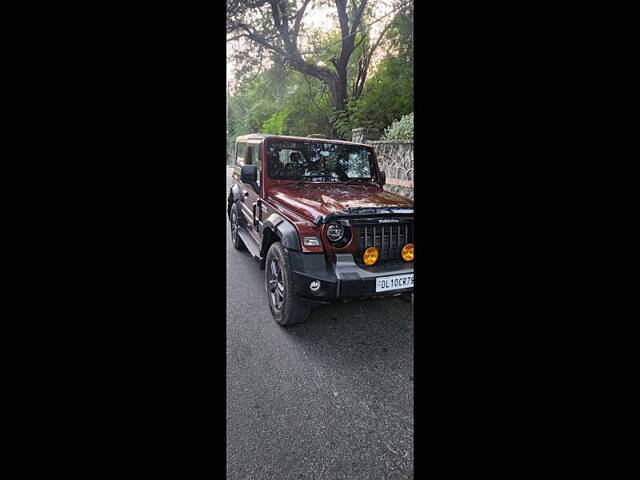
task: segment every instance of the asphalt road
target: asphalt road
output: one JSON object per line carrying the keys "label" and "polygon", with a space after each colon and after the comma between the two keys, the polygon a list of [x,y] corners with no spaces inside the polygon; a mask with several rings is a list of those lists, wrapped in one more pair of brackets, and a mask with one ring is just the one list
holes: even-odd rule
{"label": "asphalt road", "polygon": [[272,320],[264,287],[264,272],[247,252],[234,249],[227,234],[227,353],[226,409],[227,413],[227,480],[306,479],[413,479],[413,316],[411,304],[398,298],[379,299],[318,307],[307,322],[285,329]]}

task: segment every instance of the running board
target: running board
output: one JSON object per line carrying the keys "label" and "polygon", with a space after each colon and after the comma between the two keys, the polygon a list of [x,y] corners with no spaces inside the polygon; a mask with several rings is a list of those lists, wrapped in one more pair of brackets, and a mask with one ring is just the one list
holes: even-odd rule
{"label": "running board", "polygon": [[243,227],[239,227],[238,232],[240,237],[247,249],[252,255],[252,256],[258,260],[262,260],[260,253],[260,247],[252,235]]}

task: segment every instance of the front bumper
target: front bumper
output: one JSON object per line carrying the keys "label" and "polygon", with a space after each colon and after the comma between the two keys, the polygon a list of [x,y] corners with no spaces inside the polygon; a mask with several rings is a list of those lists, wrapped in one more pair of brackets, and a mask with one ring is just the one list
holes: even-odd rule
{"label": "front bumper", "polygon": [[[352,254],[336,254],[336,263],[327,262],[323,253],[313,254],[288,251],[289,262],[295,294],[299,297],[318,302],[326,302],[339,299],[354,298],[363,298],[373,296],[389,296],[413,291],[413,287],[380,292],[376,292],[376,278],[413,273],[413,263],[400,260],[364,268],[356,264]],[[315,280],[320,281],[320,289],[315,292],[311,291],[310,284]]]}

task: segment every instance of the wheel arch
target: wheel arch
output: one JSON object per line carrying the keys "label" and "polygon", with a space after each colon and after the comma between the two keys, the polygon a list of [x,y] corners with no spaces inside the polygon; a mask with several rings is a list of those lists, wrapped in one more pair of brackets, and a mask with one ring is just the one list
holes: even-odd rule
{"label": "wheel arch", "polygon": [[278,214],[271,214],[263,223],[262,230],[263,234],[260,254],[263,260],[260,263],[260,267],[264,270],[266,255],[271,245],[279,240],[285,249],[300,252],[301,248],[300,238],[297,230],[293,224]]}
{"label": "wheel arch", "polygon": [[229,218],[230,218],[231,212],[231,208],[234,203],[240,200],[240,190],[238,186],[234,184],[234,185],[231,186],[229,196],[227,202],[228,200],[227,213]]}
{"label": "wheel arch", "polygon": [[264,226],[262,233],[262,242],[260,252],[260,258],[261,256],[260,265],[260,269],[264,271],[266,264],[266,259],[267,253],[272,244],[276,242],[280,241],[280,238],[275,232],[271,226]]}

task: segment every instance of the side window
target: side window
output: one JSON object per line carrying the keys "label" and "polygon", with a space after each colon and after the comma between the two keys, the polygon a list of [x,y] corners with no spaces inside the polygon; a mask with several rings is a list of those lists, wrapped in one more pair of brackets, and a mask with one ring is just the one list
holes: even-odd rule
{"label": "side window", "polygon": [[251,150],[251,159],[252,165],[258,166],[257,167],[258,174],[258,178],[257,182],[259,186],[260,185],[260,181],[261,165],[259,151],[259,145],[254,145],[248,148],[252,149]]}
{"label": "side window", "polygon": [[247,145],[244,143],[237,143],[236,152],[236,165],[243,166],[245,165],[245,160],[244,162],[246,151]]}

